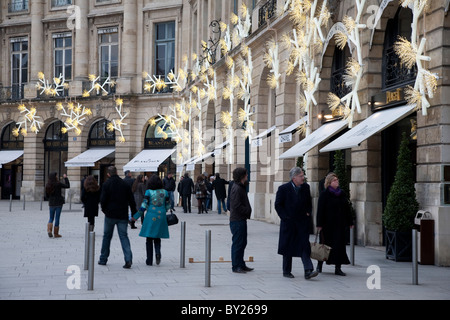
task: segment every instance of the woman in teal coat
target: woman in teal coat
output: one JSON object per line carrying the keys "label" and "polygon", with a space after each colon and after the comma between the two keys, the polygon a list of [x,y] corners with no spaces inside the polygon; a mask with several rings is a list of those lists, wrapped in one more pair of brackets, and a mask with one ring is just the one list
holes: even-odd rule
{"label": "woman in teal coat", "polygon": [[147,238],[146,243],[147,258],[145,263],[148,265],[152,265],[153,261],[153,242],[155,247],[156,259],[156,264],[159,265],[161,258],[161,238],[169,238],[169,231],[166,216],[166,212],[171,208],[170,204],[170,200],[168,192],[164,190],[162,181],[158,175],[153,175],[148,182],[148,190],[146,190],[143,202],[138,212],[134,215],[133,220],[135,221],[141,217],[147,209],[147,211],[139,236]]}

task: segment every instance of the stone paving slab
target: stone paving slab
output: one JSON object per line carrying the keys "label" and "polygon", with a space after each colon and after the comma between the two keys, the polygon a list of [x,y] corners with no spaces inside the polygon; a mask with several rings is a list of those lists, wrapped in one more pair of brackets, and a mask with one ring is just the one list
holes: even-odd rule
{"label": "stone paving slab", "polygon": [[[116,230],[111,243],[111,254],[106,266],[95,265],[94,291],[87,291],[88,272],[83,269],[85,220],[79,204],[73,204],[69,213],[67,204],[63,209],[60,232],[63,237],[58,239],[48,238],[46,231],[48,207],[46,202],[40,212],[40,202],[28,202],[24,211],[21,202],[13,201],[13,212],[9,212],[9,201],[0,201],[0,300],[28,299],[33,300],[138,300],[145,299],[232,300],[333,300],[337,299],[378,300],[399,299],[403,300],[450,299],[450,269],[433,266],[419,266],[419,286],[412,285],[412,263],[394,262],[386,259],[383,251],[358,246],[355,251],[356,265],[342,267],[348,277],[335,277],[333,266],[324,266],[324,272],[312,280],[304,280],[301,259],[294,259],[293,272],[295,279],[283,278],[281,269],[282,257],[277,254],[279,226],[251,219],[248,223],[248,244],[245,257],[254,256],[254,261],[247,264],[256,270],[246,274],[235,274],[231,272],[231,262],[213,263],[211,270],[211,287],[205,287],[205,271],[203,263],[188,263],[189,257],[199,262],[205,259],[205,230],[212,230],[212,260],[219,260],[220,256],[226,261],[230,261],[231,237],[226,214],[219,215],[214,211],[208,214],[183,214],[179,207],[176,212],[181,222],[186,220],[186,268],[180,269],[180,224],[170,227],[170,239],[162,239],[162,263],[158,266],[146,266],[145,261],[145,239],[138,236],[141,225],[137,223],[138,229],[128,231],[133,253],[133,267],[127,271],[121,267],[125,263]],[[367,286],[368,275],[367,266],[378,265],[381,273],[381,290],[370,290]],[[101,247],[104,216],[101,212],[96,221],[95,259],[97,263]],[[79,267],[80,289],[68,289],[67,281],[71,275],[67,271],[70,265]]]}

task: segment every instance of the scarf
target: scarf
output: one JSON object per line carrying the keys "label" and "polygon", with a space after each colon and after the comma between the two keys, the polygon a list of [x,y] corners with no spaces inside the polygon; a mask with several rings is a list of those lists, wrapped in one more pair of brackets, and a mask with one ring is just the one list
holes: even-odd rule
{"label": "scarf", "polygon": [[342,192],[342,191],[339,187],[336,189],[332,188],[334,187],[329,186],[328,188],[328,192],[329,191],[336,196],[340,196]]}

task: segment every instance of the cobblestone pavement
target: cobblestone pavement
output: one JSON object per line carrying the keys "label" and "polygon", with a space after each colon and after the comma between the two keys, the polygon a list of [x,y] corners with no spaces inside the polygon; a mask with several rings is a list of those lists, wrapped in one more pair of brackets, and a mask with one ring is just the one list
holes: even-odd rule
{"label": "cobblestone pavement", "polygon": [[[170,227],[171,239],[162,239],[162,260],[160,265],[149,266],[145,264],[145,239],[138,236],[141,225],[137,223],[138,229],[128,231],[133,253],[133,265],[131,269],[123,269],[124,259],[116,230],[111,245],[111,254],[106,266],[97,265],[101,247],[104,216],[101,211],[96,221],[95,266],[94,291],[87,291],[88,272],[84,270],[85,219],[80,204],[74,204],[70,212],[67,203],[63,208],[60,230],[62,238],[55,239],[47,237],[46,226],[48,215],[48,207],[45,201],[41,212],[39,202],[27,202],[25,211],[21,202],[13,201],[13,211],[9,213],[9,201],[0,201],[0,300],[25,299],[53,299],[57,300],[100,299],[153,299],[228,300],[355,299],[387,300],[394,299],[450,299],[450,268],[419,265],[419,286],[412,285],[412,264],[386,260],[382,250],[357,246],[355,250],[356,266],[343,266],[346,277],[335,276],[333,266],[324,266],[324,272],[314,279],[304,280],[301,259],[294,259],[293,272],[295,279],[283,278],[281,269],[282,257],[277,254],[279,226],[251,219],[248,223],[248,244],[245,255],[247,260],[251,255],[255,261],[247,264],[256,269],[246,274],[232,274],[230,259],[231,236],[226,215],[213,212],[203,215],[182,213],[179,207],[176,212],[181,222],[186,220],[186,268],[180,268],[180,224]],[[205,287],[205,265],[197,262],[205,259],[205,230],[212,230],[212,261],[219,261],[222,257],[225,262],[213,262],[211,270],[211,287]],[[378,273],[380,289],[369,289],[368,284],[375,284]],[[368,266],[378,266],[380,272],[368,273]],[[76,288],[77,274],[80,281],[79,289]],[[189,263],[189,258],[193,258],[194,263]]]}

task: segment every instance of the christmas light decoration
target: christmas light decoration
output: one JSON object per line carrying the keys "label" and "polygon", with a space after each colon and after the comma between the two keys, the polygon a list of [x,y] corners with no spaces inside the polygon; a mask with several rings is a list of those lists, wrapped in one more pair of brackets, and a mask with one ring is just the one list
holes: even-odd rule
{"label": "christmas light decoration", "polygon": [[23,116],[23,121],[17,122],[17,127],[12,130],[12,134],[17,137],[20,134],[25,137],[28,133],[29,128],[31,132],[38,133],[44,123],[40,121],[41,117],[37,115],[37,111],[35,107],[27,108],[25,104],[19,104],[18,109]]}
{"label": "christmas light decoration", "polygon": [[103,83],[99,82],[101,76],[97,76],[93,74],[89,74],[88,78],[91,83],[91,86],[89,90],[85,90],[82,95],[84,97],[88,97],[92,94],[90,93],[95,91],[97,95],[101,93],[102,91],[102,95],[106,95],[109,93],[106,89],[108,85],[113,88],[116,84],[116,82],[110,79],[112,78],[108,77],[103,82]]}
{"label": "christmas light decoration", "polygon": [[82,131],[80,127],[84,125],[83,121],[85,121],[87,116],[93,115],[92,114],[91,108],[87,108],[78,103],[69,102],[65,108],[62,102],[58,102],[56,105],[56,109],[61,112],[61,116],[66,117],[63,121],[65,126],[61,129],[62,133],[66,133],[69,131],[73,130],[76,135],[80,135]]}
{"label": "christmas light decoration", "polygon": [[65,80],[62,74],[58,75],[60,76],[52,79],[52,83],[50,83],[48,79],[47,81],[43,72],[39,72],[38,75],[38,83],[36,84],[36,88],[41,92],[38,94],[42,95],[44,94],[48,96],[60,96],[64,95],[64,90],[66,90],[69,88],[69,84],[65,82]]}
{"label": "christmas light decoration", "polygon": [[128,113],[124,113],[123,108],[123,99],[119,98],[118,98],[116,99],[115,100],[115,107],[116,111],[119,116],[119,119],[114,119],[110,122],[108,123],[107,128],[108,131],[113,132],[114,130],[118,131],[120,135],[119,140],[119,142],[124,143],[126,140],[123,134],[122,127],[127,125],[128,124],[123,122],[128,115]]}

